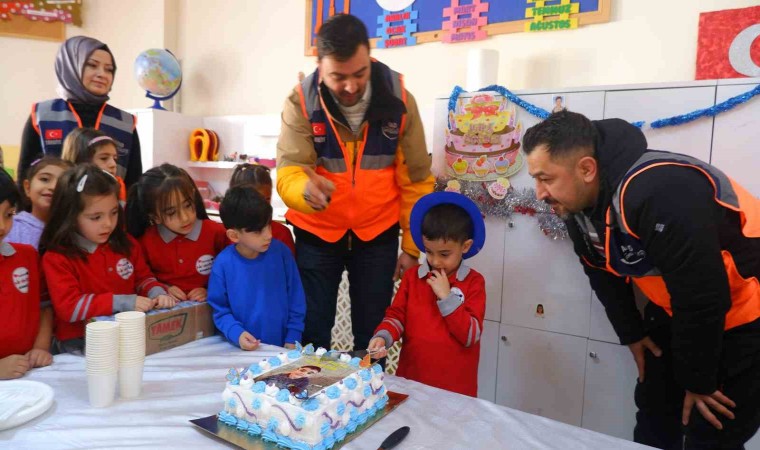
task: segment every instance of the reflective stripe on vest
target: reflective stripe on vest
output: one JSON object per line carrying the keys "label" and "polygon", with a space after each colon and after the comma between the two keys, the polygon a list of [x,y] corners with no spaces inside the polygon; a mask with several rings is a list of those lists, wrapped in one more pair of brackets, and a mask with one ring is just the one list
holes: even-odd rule
{"label": "reflective stripe on vest", "polygon": [[[43,153],[61,157],[63,141],[67,135],[77,127],[82,127],[81,119],[70,104],[66,101],[61,99],[55,99],[34,104],[32,113],[34,128],[39,132]],[[129,154],[133,145],[133,135],[135,124],[135,119],[133,115],[105,103],[97,116],[94,128],[104,132],[118,143],[117,176],[125,177]]]}
{"label": "reflective stripe on vest", "polygon": [[[705,176],[712,185],[715,191],[714,199],[718,204],[739,214],[744,236],[751,238],[760,238],[760,201],[718,169],[704,162],[686,155],[648,150],[628,171],[616,189],[606,215],[606,232],[605,241],[606,265],[603,269],[621,277],[631,277],[646,296],[672,316],[670,295],[660,271],[650,261],[638,236],[629,228],[625,218],[625,191],[632,179],[649,169],[665,165],[673,165],[687,167],[697,170]],[[754,277],[746,279],[740,275],[730,252],[723,250],[722,257],[727,274],[731,293],[732,306],[726,316],[725,329],[729,329],[755,320],[760,317],[760,282]],[[582,231],[586,232],[585,227],[581,226]]]}

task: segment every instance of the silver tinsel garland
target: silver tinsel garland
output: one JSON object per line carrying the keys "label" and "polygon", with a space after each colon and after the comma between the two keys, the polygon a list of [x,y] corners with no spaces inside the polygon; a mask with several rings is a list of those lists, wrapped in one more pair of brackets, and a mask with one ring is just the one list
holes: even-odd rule
{"label": "silver tinsel garland", "polygon": [[[506,196],[500,200],[491,196],[487,190],[488,182],[458,180],[461,187],[460,192],[475,202],[484,215],[498,217],[507,221],[509,226],[513,226],[512,215],[516,213],[533,216],[537,219],[539,227],[545,235],[553,239],[564,239],[568,237],[567,229],[563,221],[554,212],[550,205],[537,199],[535,189],[531,188],[520,188],[510,187]],[[435,191],[444,191],[450,178],[438,178],[436,182]]]}

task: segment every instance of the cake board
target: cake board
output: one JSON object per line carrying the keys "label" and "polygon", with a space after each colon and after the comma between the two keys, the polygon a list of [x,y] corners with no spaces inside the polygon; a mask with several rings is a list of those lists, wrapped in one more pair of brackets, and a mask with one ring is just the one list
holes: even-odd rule
{"label": "cake board", "polygon": [[[239,431],[218,421],[218,415],[213,415],[207,417],[190,420],[192,424],[198,427],[208,434],[215,436],[240,448],[248,450],[270,450],[283,449],[275,443],[263,440],[261,436],[253,436]],[[388,395],[389,399],[384,408],[372,417],[365,423],[357,427],[355,432],[348,434],[342,442],[336,442],[332,449],[337,450],[354,439],[369,427],[387,415],[407,399],[409,395],[388,391]]]}

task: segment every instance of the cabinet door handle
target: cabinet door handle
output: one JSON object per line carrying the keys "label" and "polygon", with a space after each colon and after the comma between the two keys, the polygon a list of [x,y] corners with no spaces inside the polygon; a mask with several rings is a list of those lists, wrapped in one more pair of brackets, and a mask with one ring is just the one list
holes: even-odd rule
{"label": "cabinet door handle", "polygon": [[590,352],[589,354],[589,358],[590,357],[594,359],[598,359],[598,354],[595,352]]}
{"label": "cabinet door handle", "polygon": [[508,340],[506,336],[501,336],[501,340],[504,342],[508,342]]}

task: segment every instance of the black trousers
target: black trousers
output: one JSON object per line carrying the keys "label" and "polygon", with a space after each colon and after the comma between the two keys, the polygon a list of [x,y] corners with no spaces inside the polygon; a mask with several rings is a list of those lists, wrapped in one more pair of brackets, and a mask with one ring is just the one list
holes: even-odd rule
{"label": "black trousers", "polygon": [[648,331],[650,337],[663,351],[662,357],[657,358],[647,350],[646,354],[644,382],[636,384],[635,401],[638,408],[633,441],[657,448],[666,449],[709,450],[744,450],[744,445],[757,431],[760,426],[760,320],[728,331],[724,334],[723,349],[719,374],[719,390],[736,403],[735,419],[731,420],[714,411],[724,430],[718,430],[705,420],[695,406],[692,410],[688,426],[684,427],[681,422],[682,410],[685,392],[676,382],[674,377],[672,353],[670,349],[671,333],[669,319],[661,309],[650,303],[645,310],[645,322],[655,324]]}
{"label": "black trousers", "polygon": [[375,329],[384,317],[385,311],[392,301],[394,285],[393,276],[398,258],[399,238],[399,227],[397,223],[370,241],[362,241],[350,230],[337,243],[329,243],[306,231],[295,228],[296,260],[306,296],[307,309],[303,342],[329,349],[332,329],[335,321],[338,291],[344,269],[348,270],[352,326],[355,350],[366,349]]}

